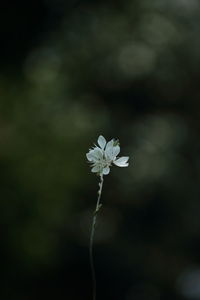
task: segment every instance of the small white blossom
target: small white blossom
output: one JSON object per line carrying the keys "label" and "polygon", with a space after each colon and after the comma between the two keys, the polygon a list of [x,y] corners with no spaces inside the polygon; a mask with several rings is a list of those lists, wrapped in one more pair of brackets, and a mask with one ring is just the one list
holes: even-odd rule
{"label": "small white blossom", "polygon": [[118,155],[120,151],[120,147],[118,142],[113,139],[106,143],[106,139],[101,135],[100,135],[97,142],[98,142],[98,146],[95,145],[95,147],[89,150],[89,151],[86,155],[86,156],[88,160],[92,165],[92,169],[91,171],[100,175],[105,175],[109,174],[111,165],[114,164],[119,167],[126,167],[130,164],[128,162],[129,158],[130,157],[126,156],[118,158],[117,155]]}

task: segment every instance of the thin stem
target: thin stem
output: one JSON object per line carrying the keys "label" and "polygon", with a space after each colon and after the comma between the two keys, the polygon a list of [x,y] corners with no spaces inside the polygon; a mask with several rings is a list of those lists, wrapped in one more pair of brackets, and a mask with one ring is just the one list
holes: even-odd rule
{"label": "thin stem", "polygon": [[94,237],[96,225],[97,215],[102,205],[100,202],[102,192],[103,184],[103,175],[100,175],[100,180],[99,185],[98,196],[95,210],[94,212],[92,224],[90,238],[89,252],[90,258],[90,263],[92,275],[93,289],[93,300],[96,300],[96,279],[94,263],[93,252],[93,247]]}

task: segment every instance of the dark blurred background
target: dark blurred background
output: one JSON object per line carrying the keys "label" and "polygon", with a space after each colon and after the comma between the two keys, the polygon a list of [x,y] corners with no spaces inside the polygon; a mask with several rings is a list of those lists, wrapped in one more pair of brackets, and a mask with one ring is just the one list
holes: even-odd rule
{"label": "dark blurred background", "polygon": [[101,133],[108,139],[119,138],[121,145],[121,155],[130,155],[130,167],[123,169],[115,167],[105,179],[103,194],[103,208],[99,216],[95,240],[95,261],[97,277],[97,299],[112,300],[193,300],[200,299],[200,81],[200,0],[109,0],[105,1],[77,0],[30,0],[25,2],[17,1],[0,3],[0,205],[0,234],[1,238],[0,257],[1,280],[0,299],[5,300],[65,299],[72,300],[92,299],[92,288],[88,249],[91,220],[97,197],[98,179],[90,170],[85,154]]}

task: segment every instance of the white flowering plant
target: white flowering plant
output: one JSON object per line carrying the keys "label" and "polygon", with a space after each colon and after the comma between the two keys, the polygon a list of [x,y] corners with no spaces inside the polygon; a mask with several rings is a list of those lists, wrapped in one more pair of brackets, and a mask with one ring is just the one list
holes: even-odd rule
{"label": "white flowering plant", "polygon": [[94,145],[94,147],[90,149],[86,156],[92,168],[91,171],[99,176],[100,176],[98,195],[96,206],[94,213],[91,231],[90,240],[90,247],[89,245],[90,253],[90,262],[92,274],[93,284],[93,300],[96,300],[96,281],[94,264],[93,257],[93,244],[95,229],[96,224],[97,214],[102,205],[100,202],[102,192],[103,184],[103,176],[110,174],[110,168],[113,164],[119,167],[128,167],[129,163],[128,164],[129,157],[127,156],[117,157],[120,152],[120,146],[118,140],[113,139],[107,142],[105,138],[101,134],[98,138],[97,143],[99,145]]}
{"label": "white flowering plant", "polygon": [[120,151],[119,141],[113,139],[108,142],[106,140],[102,135],[100,135],[97,142],[98,146],[95,145],[95,147],[89,150],[89,151],[86,155],[86,156],[88,160],[92,165],[92,172],[96,173],[101,176],[102,175],[108,175],[110,172],[110,166],[113,164],[119,167],[126,167],[130,164],[128,163],[129,157],[127,156],[119,157],[118,159],[117,155],[121,152]]}

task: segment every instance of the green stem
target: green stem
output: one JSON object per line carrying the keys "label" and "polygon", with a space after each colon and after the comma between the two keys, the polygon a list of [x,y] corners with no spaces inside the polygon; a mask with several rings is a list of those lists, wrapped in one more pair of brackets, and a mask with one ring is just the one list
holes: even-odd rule
{"label": "green stem", "polygon": [[92,224],[90,238],[89,252],[90,258],[90,263],[92,275],[93,289],[93,300],[96,300],[96,279],[94,263],[93,252],[93,247],[94,237],[96,225],[97,215],[102,205],[100,202],[102,192],[103,184],[103,175],[100,175],[100,180],[98,193],[98,197],[96,205],[96,208],[94,212]]}

